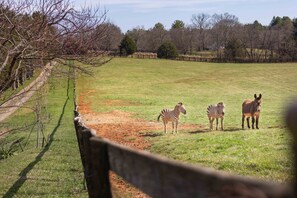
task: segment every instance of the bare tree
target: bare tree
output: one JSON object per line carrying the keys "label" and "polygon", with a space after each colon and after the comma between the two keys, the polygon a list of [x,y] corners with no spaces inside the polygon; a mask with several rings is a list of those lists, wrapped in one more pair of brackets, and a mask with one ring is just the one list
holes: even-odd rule
{"label": "bare tree", "polygon": [[207,38],[208,36],[207,31],[211,26],[211,20],[210,22],[211,16],[205,13],[199,13],[201,14],[193,15],[192,16],[192,21],[193,27],[197,29],[198,30],[197,33],[198,46],[198,50],[202,50],[206,49],[207,43],[206,45]]}
{"label": "bare tree", "polygon": [[147,45],[146,38],[147,40],[146,34],[147,36],[147,31],[143,28],[145,27],[136,27],[132,29],[127,31],[127,35],[134,39],[134,40],[136,44],[138,52],[139,51],[150,51],[147,49]]}
{"label": "bare tree", "polygon": [[236,30],[240,25],[236,16],[228,14],[229,13],[225,13],[223,14],[214,14],[212,17],[212,27],[213,25],[211,32],[213,41],[213,48],[217,50],[219,58],[220,57],[221,57],[220,49],[226,47],[228,43],[228,41],[235,39],[236,34]]}
{"label": "bare tree", "polygon": [[264,27],[257,21],[253,22],[255,23],[244,25],[243,30],[243,43],[246,43],[246,52],[249,58],[252,59],[259,59],[259,55],[258,57],[259,52],[256,51],[262,47],[260,45],[261,41],[261,33],[264,29]]}
{"label": "bare tree", "polygon": [[0,26],[1,30],[0,37],[0,77],[0,94],[21,77],[27,76],[28,71],[32,72],[36,66],[43,66],[47,62],[54,59],[58,60],[65,64],[63,60],[71,58],[80,61],[86,62],[87,58],[80,55],[87,53],[96,36],[98,39],[98,35],[90,34],[94,29],[106,19],[106,11],[100,12],[99,8],[90,8],[86,7],[79,10],[74,9],[69,0],[53,0],[49,1],[39,0],[0,0]]}
{"label": "bare tree", "polygon": [[156,23],[154,27],[154,28],[149,29],[147,32],[147,38],[146,42],[149,49],[151,49],[148,51],[156,52],[157,50],[161,45],[167,38],[168,34],[164,27],[161,23]]}
{"label": "bare tree", "polygon": [[174,28],[170,30],[170,37],[172,41],[176,47],[179,52],[179,53],[186,54],[192,51],[192,46],[194,35],[193,28],[189,27],[182,27],[178,28]]}
{"label": "bare tree", "polygon": [[[119,46],[123,36],[120,28],[117,26],[109,22],[105,23],[103,23],[96,27],[96,29],[93,33],[95,38],[94,46],[95,44],[95,50],[110,51],[115,51],[118,49],[118,45]],[[99,35],[99,36],[97,39],[96,37]]]}

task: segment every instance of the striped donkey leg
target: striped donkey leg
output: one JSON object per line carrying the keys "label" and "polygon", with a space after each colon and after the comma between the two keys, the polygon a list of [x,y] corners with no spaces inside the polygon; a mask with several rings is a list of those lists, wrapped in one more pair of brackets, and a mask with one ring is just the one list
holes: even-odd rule
{"label": "striped donkey leg", "polygon": [[215,118],[211,118],[210,125],[210,130],[213,130],[213,123]]}
{"label": "striped donkey leg", "polygon": [[167,124],[164,120],[163,122],[164,126],[164,132],[167,133]]}

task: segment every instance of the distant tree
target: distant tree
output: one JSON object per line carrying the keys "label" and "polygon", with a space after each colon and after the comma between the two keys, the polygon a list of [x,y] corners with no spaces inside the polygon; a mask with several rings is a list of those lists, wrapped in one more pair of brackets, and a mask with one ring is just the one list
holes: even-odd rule
{"label": "distant tree", "polygon": [[253,22],[255,23],[249,24],[247,24],[243,26],[243,30],[242,39],[245,44],[246,42],[246,47],[247,47],[246,51],[249,58],[253,59],[258,58],[259,52],[258,54],[256,49],[260,49],[261,47],[261,33],[263,32],[264,28],[257,20]]}
{"label": "distant tree", "polygon": [[244,57],[245,53],[245,48],[241,41],[237,39],[233,39],[229,41],[228,42],[225,49],[224,54],[225,52],[225,58],[228,60],[232,60],[236,58],[240,58]]}
{"label": "distant tree", "polygon": [[259,20],[255,20],[253,24],[253,27],[257,29],[262,29],[263,27],[263,25],[262,24],[257,21]]}
{"label": "distant tree", "polygon": [[293,36],[296,41],[297,41],[297,18],[295,18],[294,20],[293,18],[293,22],[292,20],[294,29],[293,32]]}
{"label": "distant tree", "polygon": [[131,37],[135,42],[136,44],[137,50],[142,51],[147,51],[146,36],[146,29],[145,31],[144,27],[136,27],[131,30],[128,30],[126,34],[127,35]]}
{"label": "distant tree", "polygon": [[193,28],[189,27],[185,28],[179,28],[171,29],[169,33],[170,33],[170,37],[172,42],[176,47],[179,53],[185,54],[191,51],[192,46],[191,41],[192,43],[194,35],[193,30]]}
{"label": "distant tree", "polygon": [[166,41],[168,42],[165,42],[158,48],[157,55],[158,58],[173,59],[177,57],[178,55],[177,50],[175,46],[172,42]]}
{"label": "distant tree", "polygon": [[168,33],[166,29],[164,28],[163,24],[159,23],[156,23],[155,26],[147,31],[147,38],[146,43],[148,47],[149,51],[154,52],[156,52],[159,46],[166,40]]}
{"label": "distant tree", "polygon": [[96,37],[96,35],[101,35],[98,39],[96,38],[93,44],[94,45],[94,49],[98,50],[107,51],[114,51],[118,50],[118,47],[120,43],[123,36],[122,37],[121,29],[117,26],[109,22],[105,23],[103,23],[97,26],[94,32],[93,31],[94,36],[92,37]]}
{"label": "distant tree", "polygon": [[185,26],[184,22],[180,20],[175,20],[171,27],[171,29],[175,29],[184,28]]}
{"label": "distant tree", "polygon": [[207,35],[206,31],[210,28],[211,25],[210,20],[211,19],[210,15],[209,15],[205,13],[199,13],[201,14],[193,15],[192,18],[192,23],[195,29],[196,28],[198,30],[197,33],[197,37],[198,43],[197,41],[198,46],[198,50],[202,50],[206,49],[206,45]]}
{"label": "distant tree", "polygon": [[164,25],[161,23],[159,22],[155,24],[154,29],[160,29],[165,30]]}
{"label": "distant tree", "polygon": [[238,35],[238,31],[240,28],[240,24],[237,17],[234,15],[230,15],[229,13],[225,13],[223,14],[214,14],[212,17],[212,22],[211,37],[212,35],[213,48],[217,50],[217,56],[221,56],[221,48],[226,48],[227,45],[230,40],[237,39]]}
{"label": "distant tree", "polygon": [[278,16],[276,17],[274,16],[270,23],[270,25],[271,27],[279,25],[281,25],[282,21],[281,23],[282,19]]}
{"label": "distant tree", "polygon": [[135,42],[130,36],[126,35],[122,40],[119,49],[120,47],[120,54],[125,56],[133,54],[135,51],[136,53],[137,48]]}

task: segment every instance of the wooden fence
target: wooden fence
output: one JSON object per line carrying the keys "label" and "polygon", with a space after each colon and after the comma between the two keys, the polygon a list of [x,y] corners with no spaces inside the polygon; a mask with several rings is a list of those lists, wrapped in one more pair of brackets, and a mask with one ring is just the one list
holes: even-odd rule
{"label": "wooden fence", "polygon": [[216,58],[214,57],[203,57],[195,56],[181,55],[177,57],[176,56],[175,60],[185,61],[204,62],[226,63],[279,63],[296,62],[297,60],[294,58],[270,58],[266,59],[262,58],[258,59],[242,58],[227,59],[223,57],[219,58],[221,57]]}
{"label": "wooden fence", "polygon": [[[270,197],[295,197],[297,188],[295,180],[292,184],[281,184],[261,181],[245,177],[231,175],[210,169],[186,164],[155,155],[149,153],[149,152],[132,149],[127,147],[96,136],[95,132],[83,125],[79,114],[75,109],[75,116],[74,123],[87,186],[89,197],[98,197],[107,198],[112,197],[108,171],[112,171],[134,186],[138,188],[151,197],[164,198],[170,197],[171,198],[214,197],[255,197],[259,198]],[[293,133],[294,139],[297,140],[297,101],[291,105],[288,111],[286,120],[289,128]],[[295,154],[297,149],[296,140],[293,146]],[[295,177],[296,179],[297,170],[295,168]],[[295,157],[295,165],[297,161]]]}
{"label": "wooden fence", "polygon": [[[297,59],[295,58],[253,58],[255,59],[247,58],[241,58],[227,59],[223,57],[216,57],[208,56],[202,57],[204,56],[186,55],[180,55],[173,60],[176,60],[183,61],[202,62],[206,62],[225,63],[282,63],[293,62],[297,62]],[[157,55],[156,53],[144,52],[137,52],[130,56],[133,58],[144,59],[157,59]]]}

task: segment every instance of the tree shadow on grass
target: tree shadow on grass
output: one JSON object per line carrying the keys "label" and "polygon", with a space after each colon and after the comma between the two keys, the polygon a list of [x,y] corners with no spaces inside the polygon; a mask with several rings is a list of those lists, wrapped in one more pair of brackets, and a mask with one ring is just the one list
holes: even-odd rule
{"label": "tree shadow on grass", "polygon": [[36,164],[42,160],[42,158],[44,155],[49,149],[54,139],[53,137],[60,126],[61,124],[61,122],[65,112],[65,109],[69,100],[68,92],[69,86],[69,81],[68,83],[67,94],[67,98],[63,106],[61,114],[57,123],[50,136],[48,144],[44,147],[42,151],[36,156],[35,160],[31,162],[28,166],[21,171],[19,175],[19,179],[14,183],[4,195],[3,197],[6,198],[13,197],[18,191],[25,182],[26,182],[28,173],[33,169]]}

